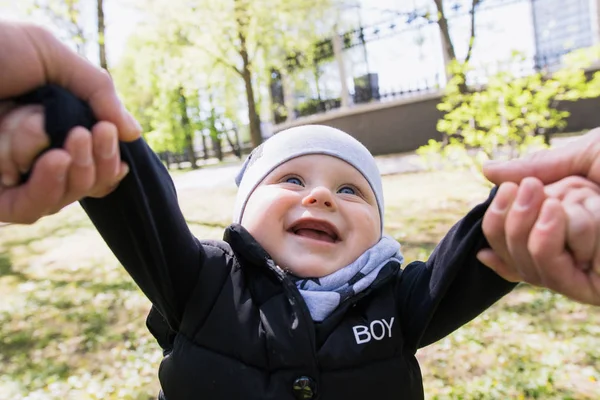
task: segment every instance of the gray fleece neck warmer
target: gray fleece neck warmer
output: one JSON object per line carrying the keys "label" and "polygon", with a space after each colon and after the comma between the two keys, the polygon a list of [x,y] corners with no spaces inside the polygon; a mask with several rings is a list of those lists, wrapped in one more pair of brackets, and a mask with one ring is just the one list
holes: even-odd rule
{"label": "gray fleece neck warmer", "polygon": [[365,146],[345,132],[331,127],[320,125],[305,125],[288,129],[276,134],[255,149],[246,160],[236,179],[238,190],[234,211],[233,222],[240,223],[248,200],[254,190],[268,174],[285,162],[297,157],[314,154],[322,154],[336,157],[348,163],[361,172],[371,186],[377,201],[381,222],[381,229],[383,233],[383,221],[384,209],[382,183],[380,174],[374,158]]}
{"label": "gray fleece neck warmer", "polygon": [[390,262],[394,261],[401,265],[404,259],[400,251],[400,244],[390,236],[384,235],[379,242],[365,252],[356,260],[349,265],[326,276],[318,278],[302,278],[292,277],[305,301],[313,320],[320,322],[329,316],[341,303],[368,288],[377,277],[382,268]]}

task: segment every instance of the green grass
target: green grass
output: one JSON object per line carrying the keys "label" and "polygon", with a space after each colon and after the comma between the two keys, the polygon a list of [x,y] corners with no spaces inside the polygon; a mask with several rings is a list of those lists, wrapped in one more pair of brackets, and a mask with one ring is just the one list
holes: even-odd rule
{"label": "green grass", "polygon": [[[162,355],[145,327],[145,317],[150,305],[110,252],[77,205],[30,226],[0,226],[0,399],[122,399],[147,400],[155,398],[158,388],[157,371]],[[598,308],[581,305],[544,290],[522,285],[481,316],[445,339],[419,351],[427,399],[598,399],[600,394],[600,312]],[[426,258],[451,225],[487,195],[488,187],[467,173],[436,172],[389,176],[384,178],[387,231],[401,242],[407,261]],[[198,237],[219,239],[229,222],[235,194],[232,188],[211,189],[210,197],[200,190],[187,190],[180,193],[180,202],[192,230]]]}

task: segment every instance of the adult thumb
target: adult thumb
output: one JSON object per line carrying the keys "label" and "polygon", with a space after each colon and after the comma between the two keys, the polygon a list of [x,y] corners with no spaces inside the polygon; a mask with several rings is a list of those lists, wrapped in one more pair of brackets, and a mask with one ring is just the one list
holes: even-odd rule
{"label": "adult thumb", "polygon": [[506,182],[513,182],[518,183],[524,178],[529,176],[538,178],[545,184],[552,183],[571,175],[579,175],[587,178],[600,185],[600,128],[596,128],[562,146],[548,150],[539,151],[519,159],[504,161],[493,161],[486,163],[483,167],[483,172],[487,179],[497,185]]}
{"label": "adult thumb", "polygon": [[130,141],[137,139],[141,133],[141,128],[129,112],[124,109],[109,74],[78,55],[43,27],[31,24],[6,21],[0,21],[0,76],[0,99],[7,99],[24,94],[48,84],[55,84],[66,89],[90,105],[97,119],[111,122],[118,127],[120,141]]}

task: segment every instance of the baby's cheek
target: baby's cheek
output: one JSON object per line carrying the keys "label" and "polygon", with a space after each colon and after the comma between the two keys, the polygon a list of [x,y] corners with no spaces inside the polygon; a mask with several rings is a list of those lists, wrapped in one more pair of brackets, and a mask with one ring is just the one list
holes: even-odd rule
{"label": "baby's cheek", "polygon": [[282,232],[288,211],[289,211],[293,202],[290,202],[289,196],[285,196],[279,191],[271,189],[268,187],[259,187],[251,196],[248,201],[244,210],[241,223],[259,242],[263,247],[267,247],[273,241],[281,237]]}
{"label": "baby's cheek", "polygon": [[366,239],[370,241],[376,241],[379,239],[381,230],[380,227],[381,221],[380,223],[379,213],[369,209],[364,209],[359,212],[354,212],[351,216],[353,224],[359,229]]}

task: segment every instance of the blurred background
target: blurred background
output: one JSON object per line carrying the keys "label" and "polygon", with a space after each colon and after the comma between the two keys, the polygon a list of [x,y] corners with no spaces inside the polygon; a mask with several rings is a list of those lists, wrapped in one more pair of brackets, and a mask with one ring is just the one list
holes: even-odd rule
{"label": "blurred background", "polygon": [[[557,145],[600,124],[600,0],[0,0],[0,18],[35,22],[44,25],[86,59],[109,71],[124,102],[142,124],[144,136],[172,173],[187,222],[197,237],[219,239],[229,223],[236,189],[231,181],[244,155],[267,138],[285,128],[308,123],[328,124],[353,134],[375,154],[384,175],[387,231],[402,243],[407,261],[426,259],[451,225],[488,194],[490,186],[478,173],[484,160],[516,157],[536,149]],[[77,205],[30,226],[0,225],[0,399],[153,399],[158,391],[157,369],[162,355],[143,323],[150,304],[115,259]],[[419,351],[428,399],[600,399],[600,312],[540,289],[522,285],[483,315],[440,342]]]}
{"label": "blurred background", "polygon": [[[308,0],[304,1],[274,0],[183,1],[179,0],[0,0],[2,17],[31,20],[47,26],[83,56],[110,71],[125,102],[143,125],[146,138],[167,163],[196,168],[215,158],[219,160],[245,152],[280,129],[308,122],[329,124],[351,132],[376,154],[412,152],[432,139],[444,139],[436,124],[443,116],[437,106],[454,75],[452,65],[459,65],[465,78],[459,91],[478,90],[501,72],[521,77],[556,71],[565,65],[564,57],[576,49],[591,49],[600,42],[599,6],[596,0]],[[596,100],[558,106],[571,114],[569,129],[572,133],[600,125]],[[592,72],[597,63],[594,57],[585,65],[576,65]],[[543,133],[540,129],[530,135]]]}

